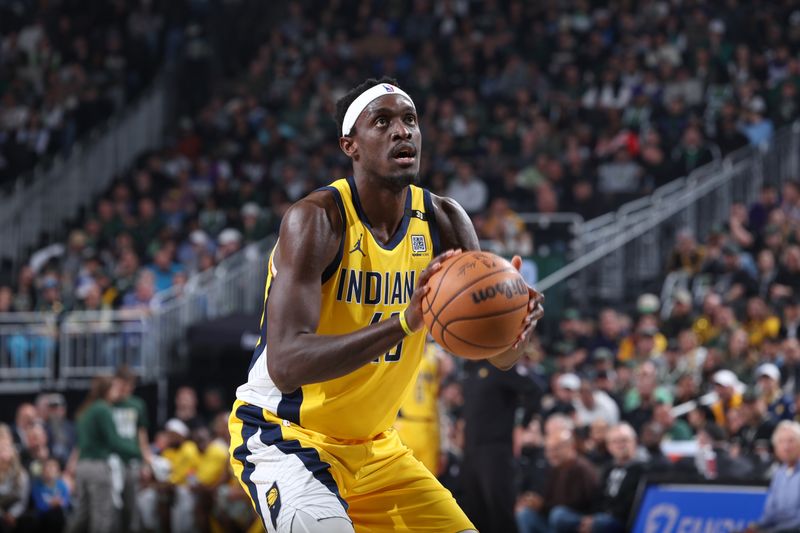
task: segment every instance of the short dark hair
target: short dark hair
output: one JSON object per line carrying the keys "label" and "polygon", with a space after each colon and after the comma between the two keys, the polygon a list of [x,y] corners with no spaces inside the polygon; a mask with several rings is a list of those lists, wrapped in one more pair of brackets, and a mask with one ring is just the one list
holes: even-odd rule
{"label": "short dark hair", "polygon": [[[386,83],[399,87],[397,80],[388,76],[384,76],[379,79],[370,78],[353,88],[336,102],[335,117],[337,128],[337,134],[341,136],[343,121],[348,108],[358,96],[370,88],[379,84]],[[350,132],[350,136],[356,132],[354,128]]]}

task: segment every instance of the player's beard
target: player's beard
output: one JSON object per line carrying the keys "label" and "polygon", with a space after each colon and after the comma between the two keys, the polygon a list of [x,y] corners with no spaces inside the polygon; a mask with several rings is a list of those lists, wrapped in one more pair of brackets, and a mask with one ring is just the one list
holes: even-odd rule
{"label": "player's beard", "polygon": [[409,185],[415,185],[419,183],[419,175],[417,170],[404,173],[383,177],[384,181],[391,190],[400,191]]}

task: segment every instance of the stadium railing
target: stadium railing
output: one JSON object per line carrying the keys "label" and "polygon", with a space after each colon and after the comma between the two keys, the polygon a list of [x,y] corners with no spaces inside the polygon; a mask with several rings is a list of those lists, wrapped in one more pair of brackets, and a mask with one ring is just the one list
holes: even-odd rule
{"label": "stadium railing", "polygon": [[161,73],[142,96],[127,109],[96,128],[88,137],[76,144],[68,158],[56,157],[50,165],[41,164],[29,175],[18,178],[10,194],[0,195],[0,256],[11,258],[25,257],[28,248],[37,244],[42,234],[58,234],[65,221],[73,217],[93,200],[96,195],[106,190],[115,177],[143,152],[161,145],[169,83],[167,74]]}
{"label": "stadium railing", "polygon": [[677,232],[688,229],[700,242],[728,219],[730,208],[737,201],[747,204],[755,200],[763,184],[779,186],[786,181],[800,177],[800,121],[777,132],[765,148],[746,147],[697,169],[690,174],[661,187],[650,196],[627,203],[616,211],[586,222],[582,225],[579,240],[574,247],[581,252],[572,262],[542,279],[537,285],[538,289],[546,292],[565,283],[576,305],[585,306],[600,303],[619,303],[630,302],[644,291],[659,292],[667,259],[672,252]]}
{"label": "stadium railing", "polygon": [[0,313],[0,383],[4,392],[15,392],[45,383],[51,383],[55,377],[55,356],[58,339],[58,331],[57,316],[52,313]]}

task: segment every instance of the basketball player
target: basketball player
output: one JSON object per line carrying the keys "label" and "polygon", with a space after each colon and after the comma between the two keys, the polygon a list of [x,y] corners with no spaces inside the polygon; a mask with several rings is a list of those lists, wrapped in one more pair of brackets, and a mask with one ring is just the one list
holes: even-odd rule
{"label": "basketball player", "polygon": [[[402,531],[460,532],[476,530],[448,492],[400,440],[392,425],[402,402],[416,378],[425,341],[421,304],[430,276],[462,249],[477,250],[479,242],[470,220],[459,204],[416,187],[422,145],[415,106],[411,98],[390,79],[367,80],[338,101],[336,112],[340,147],[353,163],[353,175],[314,192],[292,206],[283,219],[277,243],[269,259],[260,339],[251,362],[247,382],[238,389],[230,420],[232,466],[268,532],[336,533]],[[541,295],[530,288],[529,313],[515,348],[491,360],[497,367],[510,368],[522,353],[519,348],[543,313]]]}

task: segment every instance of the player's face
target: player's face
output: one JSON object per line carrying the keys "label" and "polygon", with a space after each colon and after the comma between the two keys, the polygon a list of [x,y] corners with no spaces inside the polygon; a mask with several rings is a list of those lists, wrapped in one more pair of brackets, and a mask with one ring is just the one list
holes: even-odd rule
{"label": "player's face", "polygon": [[393,188],[398,190],[416,181],[419,171],[421,151],[421,135],[418,124],[416,111],[412,103],[405,97],[397,94],[383,96],[374,100],[364,109],[356,123],[351,156],[355,166],[359,166],[368,173],[384,180]]}

